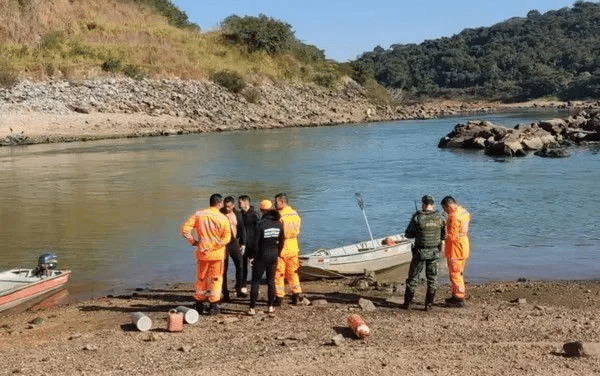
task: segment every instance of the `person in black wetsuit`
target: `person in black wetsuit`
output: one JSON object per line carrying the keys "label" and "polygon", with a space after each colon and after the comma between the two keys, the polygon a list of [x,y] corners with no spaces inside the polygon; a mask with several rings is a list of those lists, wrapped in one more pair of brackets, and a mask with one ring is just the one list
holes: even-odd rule
{"label": "person in black wetsuit", "polygon": [[268,313],[274,313],[275,295],[275,285],[274,280],[277,263],[283,244],[283,234],[279,220],[279,213],[273,209],[272,203],[266,199],[260,202],[259,208],[263,215],[258,224],[258,231],[255,245],[256,253],[253,264],[252,271],[252,277],[249,308],[248,315],[255,315],[255,308],[259,293],[259,285],[263,275],[266,272],[268,287]]}

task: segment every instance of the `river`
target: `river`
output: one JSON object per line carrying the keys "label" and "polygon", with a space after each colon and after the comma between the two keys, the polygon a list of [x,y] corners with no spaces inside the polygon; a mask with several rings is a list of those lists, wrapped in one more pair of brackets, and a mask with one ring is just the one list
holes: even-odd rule
{"label": "river", "polygon": [[266,130],[10,147],[0,149],[0,269],[35,266],[39,253],[57,252],[60,266],[74,271],[69,291],[73,297],[88,297],[177,282],[192,282],[195,266],[193,249],[181,238],[179,230],[184,220],[197,209],[207,206],[208,197],[215,192],[231,195],[249,194],[254,202],[285,191],[304,221],[300,242],[303,253],[364,240],[369,237],[363,216],[355,200],[355,193],[361,193],[366,203],[365,211],[375,238],[404,230],[421,196],[428,193],[438,199],[451,194],[472,213],[471,236],[472,255],[465,274],[468,281],[531,279],[587,279],[600,277],[599,190],[600,173],[598,148],[575,149],[569,159],[544,159],[532,155],[521,158],[501,159],[486,156],[482,152],[437,149],[438,140],[452,130],[455,125],[471,119],[485,119],[506,126],[559,116],[554,112],[517,112],[494,115],[273,130]]}

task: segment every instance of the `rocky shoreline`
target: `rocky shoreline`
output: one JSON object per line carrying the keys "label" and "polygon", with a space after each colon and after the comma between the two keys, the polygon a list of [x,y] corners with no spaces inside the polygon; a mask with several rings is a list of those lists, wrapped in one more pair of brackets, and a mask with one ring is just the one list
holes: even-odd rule
{"label": "rocky shoreline", "polygon": [[[494,112],[513,107],[497,103],[445,101],[441,100],[393,106],[374,105],[366,89],[347,78],[336,90],[330,90],[315,85],[284,82],[264,78],[255,80],[239,93],[233,93],[211,81],[199,81],[175,79],[158,79],[102,78],[85,81],[59,81],[37,82],[23,81],[9,89],[0,87],[0,145],[19,145],[58,142],[81,141],[111,138],[139,137],[242,130],[313,126],[393,120],[424,119],[435,117]],[[564,108],[565,104],[524,104],[523,107],[547,106]]]}
{"label": "rocky shoreline", "polygon": [[574,146],[581,146],[600,145],[600,109],[591,107],[580,110],[566,118],[559,118],[527,124],[520,124],[512,128],[508,128],[496,125],[488,121],[473,121],[456,125],[453,131],[441,139],[438,146],[442,148],[482,149],[489,156],[513,157],[524,156],[531,152],[541,157],[560,158],[569,156],[568,148]]}

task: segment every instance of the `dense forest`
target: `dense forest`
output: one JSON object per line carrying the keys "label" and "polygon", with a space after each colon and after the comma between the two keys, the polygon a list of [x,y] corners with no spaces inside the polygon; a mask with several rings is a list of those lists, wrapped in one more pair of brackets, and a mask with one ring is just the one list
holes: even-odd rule
{"label": "dense forest", "polygon": [[394,44],[387,50],[379,46],[350,63],[355,71],[355,78],[361,83],[373,78],[385,87],[423,96],[445,96],[468,95],[484,98],[520,101],[545,97],[557,97],[564,100],[600,98],[600,3],[577,1],[570,7],[549,11],[543,14],[536,10],[531,10],[525,18],[513,18],[489,27],[466,29],[456,35],[433,40],[427,40],[420,44]]}

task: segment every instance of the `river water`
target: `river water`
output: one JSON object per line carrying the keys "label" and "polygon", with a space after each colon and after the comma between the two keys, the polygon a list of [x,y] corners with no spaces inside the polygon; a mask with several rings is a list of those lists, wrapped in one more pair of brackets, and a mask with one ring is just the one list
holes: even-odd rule
{"label": "river water", "polygon": [[[512,159],[491,158],[480,152],[437,149],[438,140],[470,117],[318,127],[145,138],[0,148],[0,269],[34,266],[40,253],[57,252],[61,267],[73,270],[70,292],[73,297],[88,297],[174,282],[192,282],[195,274],[194,250],[180,237],[179,228],[188,215],[205,206],[211,193],[236,196],[249,193],[254,202],[285,191],[304,221],[300,242],[303,253],[369,239],[366,223],[354,197],[360,191],[366,203],[365,212],[375,238],[404,230],[421,196],[428,193],[438,200],[451,194],[472,213],[471,231],[472,253],[465,277],[470,281],[529,279],[584,279],[600,277],[600,189],[599,149],[575,149],[569,159],[547,159],[531,156]],[[559,116],[553,112],[517,113],[475,116],[506,126]]]}

